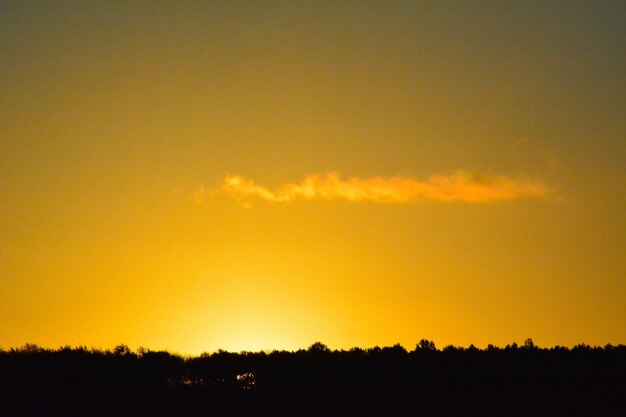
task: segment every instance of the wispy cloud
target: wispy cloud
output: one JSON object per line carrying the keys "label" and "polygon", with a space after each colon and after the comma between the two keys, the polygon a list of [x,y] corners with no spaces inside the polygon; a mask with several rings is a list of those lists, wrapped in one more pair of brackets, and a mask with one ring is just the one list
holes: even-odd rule
{"label": "wispy cloud", "polygon": [[485,202],[547,196],[549,189],[540,181],[482,173],[460,171],[450,175],[434,175],[424,180],[401,176],[362,178],[355,177],[344,179],[337,173],[329,173],[321,175],[309,175],[299,183],[289,183],[273,189],[258,184],[252,180],[239,175],[229,175],[224,178],[221,188],[230,196],[240,201],[254,198],[275,203],[286,203],[295,201],[320,200],[345,200],[355,202],[394,203],[399,204],[425,199],[447,202],[457,201],[470,202]]}

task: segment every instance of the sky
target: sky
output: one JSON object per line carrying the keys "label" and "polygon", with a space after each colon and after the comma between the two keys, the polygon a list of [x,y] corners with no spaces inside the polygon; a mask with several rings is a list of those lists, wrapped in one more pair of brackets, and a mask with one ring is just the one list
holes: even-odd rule
{"label": "sky", "polygon": [[33,343],[52,348],[66,345],[110,348],[120,343],[191,354],[218,350],[299,349],[319,340],[334,349],[401,344],[411,350],[422,337],[436,342],[437,347],[519,343],[531,337],[538,346],[626,343],[626,12],[625,2],[467,1],[456,2],[368,1],[176,2],[156,1],[0,2],[0,348]]}

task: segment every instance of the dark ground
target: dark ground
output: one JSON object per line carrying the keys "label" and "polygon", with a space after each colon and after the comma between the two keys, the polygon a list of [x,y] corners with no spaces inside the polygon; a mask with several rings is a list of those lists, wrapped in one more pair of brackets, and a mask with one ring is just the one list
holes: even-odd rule
{"label": "dark ground", "polygon": [[247,415],[298,416],[394,416],[626,416],[626,346],[588,347],[539,349],[529,341],[522,347],[511,346],[481,350],[472,347],[437,350],[431,342],[423,340],[413,351],[408,352],[400,346],[332,352],[320,342],[297,352],[275,351],[271,353],[230,353],[221,351],[187,359],[167,352],[140,351],[134,353],[121,344],[112,351],[89,350],[82,348],[41,349],[32,345],[0,352],[0,416],[191,416],[243,416]]}

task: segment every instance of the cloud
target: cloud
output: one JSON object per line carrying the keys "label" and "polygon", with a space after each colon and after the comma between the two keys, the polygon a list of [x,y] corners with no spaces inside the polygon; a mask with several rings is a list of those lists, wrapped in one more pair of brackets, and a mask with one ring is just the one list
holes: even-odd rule
{"label": "cloud", "polygon": [[482,173],[460,171],[450,175],[434,175],[424,180],[399,176],[391,177],[353,178],[343,179],[336,173],[329,173],[322,175],[308,175],[301,183],[289,183],[273,189],[258,184],[251,180],[239,175],[229,175],[224,178],[221,188],[229,195],[238,200],[253,198],[275,203],[285,203],[297,201],[322,200],[345,200],[355,202],[365,202],[399,204],[425,199],[446,202],[459,201],[475,203],[547,196],[549,189],[539,181]]}

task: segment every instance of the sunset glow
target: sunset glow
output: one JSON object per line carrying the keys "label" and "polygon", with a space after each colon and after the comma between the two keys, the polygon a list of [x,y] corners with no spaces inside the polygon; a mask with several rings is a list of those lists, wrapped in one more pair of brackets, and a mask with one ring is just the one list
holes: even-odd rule
{"label": "sunset glow", "polygon": [[81,345],[110,348],[120,343],[191,354],[212,350],[303,349],[318,340],[334,348],[402,345],[411,349],[422,337],[444,345],[504,345],[532,338],[538,346],[626,343],[626,47],[625,2],[572,2],[222,1],[155,1],[147,2],[0,2],[0,349],[31,343],[52,347]]}

